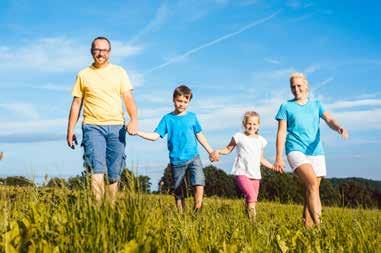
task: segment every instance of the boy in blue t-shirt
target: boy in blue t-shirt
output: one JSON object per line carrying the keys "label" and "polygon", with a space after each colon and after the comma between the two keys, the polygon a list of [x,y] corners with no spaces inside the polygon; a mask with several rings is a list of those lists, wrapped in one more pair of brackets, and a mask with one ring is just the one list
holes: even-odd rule
{"label": "boy in blue t-shirt", "polygon": [[181,85],[175,89],[173,95],[174,111],[164,115],[153,133],[147,133],[138,131],[137,135],[145,139],[153,141],[163,138],[167,135],[167,143],[172,173],[173,187],[175,194],[176,205],[180,213],[185,207],[185,203],[182,184],[187,170],[189,170],[191,184],[194,188],[194,205],[195,211],[201,210],[205,181],[205,177],[203,171],[203,167],[198,153],[197,142],[199,142],[209,154],[209,158],[212,162],[217,159],[212,155],[213,151],[202,132],[201,126],[197,118],[195,113],[188,112],[187,108],[192,97],[192,92],[186,85]]}

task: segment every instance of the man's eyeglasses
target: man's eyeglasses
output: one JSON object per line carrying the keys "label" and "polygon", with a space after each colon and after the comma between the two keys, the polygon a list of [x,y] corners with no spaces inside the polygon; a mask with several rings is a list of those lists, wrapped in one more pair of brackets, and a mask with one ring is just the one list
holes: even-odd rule
{"label": "man's eyeglasses", "polygon": [[105,49],[93,48],[90,50],[94,53],[99,53],[97,54],[102,53],[109,53],[110,51],[110,49]]}

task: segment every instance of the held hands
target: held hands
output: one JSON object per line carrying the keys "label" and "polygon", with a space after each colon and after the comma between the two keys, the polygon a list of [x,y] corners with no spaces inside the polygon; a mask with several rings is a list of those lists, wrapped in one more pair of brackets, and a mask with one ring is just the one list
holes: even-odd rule
{"label": "held hands", "polygon": [[280,173],[284,173],[285,172],[284,167],[285,169],[285,163],[284,165],[283,159],[276,159],[276,160],[273,166],[273,170]]}
{"label": "held hands", "polygon": [[214,151],[210,153],[209,154],[209,159],[212,163],[213,162],[219,161],[219,155],[218,151]]}
{"label": "held hands", "polygon": [[137,135],[138,129],[138,125],[137,120],[130,120],[125,126],[125,128],[129,135]]}

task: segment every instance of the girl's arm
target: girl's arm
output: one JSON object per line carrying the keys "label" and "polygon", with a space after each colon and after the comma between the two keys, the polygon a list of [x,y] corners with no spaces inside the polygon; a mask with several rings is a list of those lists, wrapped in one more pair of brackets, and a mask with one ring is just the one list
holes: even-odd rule
{"label": "girl's arm", "polygon": [[279,120],[278,122],[278,126],[276,142],[276,159],[274,165],[274,170],[282,173],[283,171],[284,173],[284,168],[285,166],[283,160],[283,153],[286,137],[287,125],[287,121],[285,120]]}
{"label": "girl's arm", "polygon": [[264,158],[263,154],[263,150],[262,149],[262,154],[260,163],[262,163],[260,164],[271,170],[274,170],[274,165]]}
{"label": "girl's arm", "polygon": [[232,152],[232,151],[235,147],[236,146],[236,142],[235,142],[234,138],[231,138],[230,142],[229,143],[225,148],[221,149],[217,149],[216,152],[219,155],[226,155]]}
{"label": "girl's arm", "polygon": [[327,125],[333,130],[337,132],[341,135],[343,139],[347,139],[349,136],[348,131],[344,128],[341,127],[337,121],[333,118],[329,112],[324,112],[323,114],[323,118]]}
{"label": "girl's arm", "polygon": [[156,132],[148,133],[140,131],[137,131],[137,135],[147,140],[154,141],[158,140],[160,137],[161,136],[157,133]]}

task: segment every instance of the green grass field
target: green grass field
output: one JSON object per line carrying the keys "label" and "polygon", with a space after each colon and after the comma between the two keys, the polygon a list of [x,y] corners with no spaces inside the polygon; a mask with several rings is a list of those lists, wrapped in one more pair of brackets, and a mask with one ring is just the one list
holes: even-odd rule
{"label": "green grass field", "polygon": [[[0,252],[149,252],[381,252],[381,212],[377,210],[330,208],[323,208],[323,223],[317,228],[306,230],[301,223],[302,206],[263,202],[258,203],[256,222],[250,222],[246,217],[243,200],[231,200],[216,198],[206,198],[202,212],[196,216],[192,214],[190,207],[184,214],[177,213],[171,196],[163,195],[146,195],[122,191],[114,208],[104,204],[99,206],[93,202],[86,191],[73,192],[68,190],[56,189],[20,188],[0,187],[0,231],[1,237]],[[193,200],[189,199],[189,208]]]}

